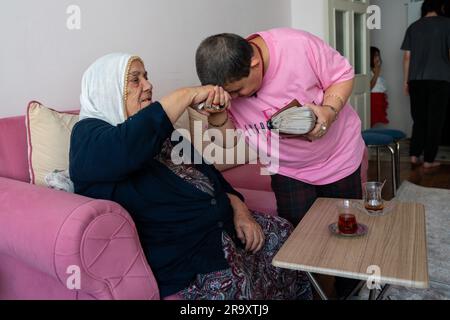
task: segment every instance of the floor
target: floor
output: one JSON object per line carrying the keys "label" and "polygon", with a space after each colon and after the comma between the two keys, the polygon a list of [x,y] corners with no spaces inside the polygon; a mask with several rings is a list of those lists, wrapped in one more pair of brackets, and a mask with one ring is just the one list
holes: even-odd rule
{"label": "floor", "polygon": [[[439,155],[439,161],[443,164],[439,167],[434,169],[424,169],[423,166],[412,166],[409,161],[408,151],[410,142],[406,141],[400,145],[401,162],[400,160],[400,181],[397,186],[400,186],[402,182],[406,180],[420,186],[433,188],[450,189],[450,159],[448,155],[450,152],[450,147],[443,147]],[[393,198],[391,172],[391,163],[389,157],[381,157],[381,181],[387,180],[383,192],[384,199],[389,200]],[[376,181],[376,161],[369,161],[368,179],[371,181]]]}

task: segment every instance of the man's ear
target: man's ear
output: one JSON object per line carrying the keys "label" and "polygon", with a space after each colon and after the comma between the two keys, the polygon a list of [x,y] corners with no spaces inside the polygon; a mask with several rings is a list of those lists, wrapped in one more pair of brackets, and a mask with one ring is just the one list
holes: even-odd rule
{"label": "man's ear", "polygon": [[254,56],[251,59],[251,63],[250,67],[253,68],[257,67],[261,63],[260,59]]}

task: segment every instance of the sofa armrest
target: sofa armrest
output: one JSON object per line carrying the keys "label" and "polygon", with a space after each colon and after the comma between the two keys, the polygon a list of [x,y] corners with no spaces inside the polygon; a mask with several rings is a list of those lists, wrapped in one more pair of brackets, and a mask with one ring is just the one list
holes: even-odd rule
{"label": "sofa armrest", "polygon": [[[159,299],[159,292],[156,281],[143,253],[135,226],[128,213],[119,205],[113,201],[98,200],[0,177],[0,253],[8,255],[25,263],[37,270],[53,277],[61,283],[62,289],[81,291],[97,299]],[[73,270],[79,270],[80,288],[68,288],[67,284],[78,285],[74,277],[79,272]]]}

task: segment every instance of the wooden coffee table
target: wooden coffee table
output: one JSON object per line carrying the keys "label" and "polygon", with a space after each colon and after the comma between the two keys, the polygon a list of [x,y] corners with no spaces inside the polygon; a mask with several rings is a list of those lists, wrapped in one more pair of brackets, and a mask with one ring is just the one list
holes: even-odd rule
{"label": "wooden coffee table", "polygon": [[[380,296],[384,294],[389,285],[396,285],[414,288],[428,288],[429,284],[427,256],[425,210],[423,205],[415,203],[397,203],[396,207],[391,212],[384,216],[372,217],[363,212],[356,212],[357,223],[364,223],[368,228],[368,233],[364,236],[356,238],[346,238],[333,235],[327,227],[332,223],[337,222],[338,215],[336,208],[337,199],[319,198],[311,208],[274,258],[272,264],[277,267],[305,271],[322,299],[328,299],[311,273],[315,273],[362,280],[366,282],[374,278],[373,272],[378,268],[380,274],[377,278],[381,284],[385,285]],[[371,290],[370,298],[374,298],[375,290]]]}

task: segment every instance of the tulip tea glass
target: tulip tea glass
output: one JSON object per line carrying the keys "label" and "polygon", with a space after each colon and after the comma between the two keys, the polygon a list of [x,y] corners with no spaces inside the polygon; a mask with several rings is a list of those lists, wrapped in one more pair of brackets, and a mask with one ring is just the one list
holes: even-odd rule
{"label": "tulip tea glass", "polygon": [[338,228],[340,233],[348,235],[356,233],[358,229],[358,225],[356,219],[354,209],[351,204],[350,200],[340,200],[337,205],[338,219]]}
{"label": "tulip tea glass", "polygon": [[367,211],[372,214],[379,214],[383,213],[384,206],[384,202],[381,195],[383,186],[383,183],[377,182],[368,182],[364,184],[364,191],[363,189],[364,197],[364,206]]}

